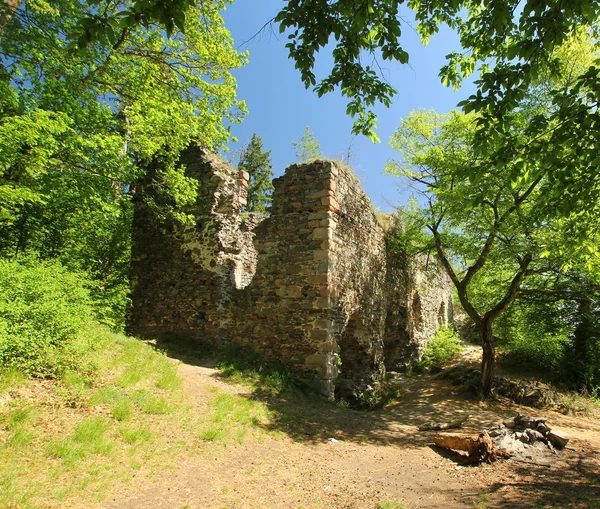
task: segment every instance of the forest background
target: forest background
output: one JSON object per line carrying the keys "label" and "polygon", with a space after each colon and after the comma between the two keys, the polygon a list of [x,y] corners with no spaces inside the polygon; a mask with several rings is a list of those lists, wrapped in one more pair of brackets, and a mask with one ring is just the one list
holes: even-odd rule
{"label": "forest background", "polygon": [[[411,183],[417,198],[399,209],[403,226],[395,247],[410,253],[432,251],[441,258],[456,287],[458,299],[475,324],[484,348],[482,392],[491,394],[497,343],[516,359],[552,373],[556,381],[596,395],[600,384],[599,306],[598,153],[600,84],[597,56],[598,1],[567,2],[565,8],[533,0],[523,3],[506,0],[485,8],[478,2],[399,1],[385,0],[318,2],[294,0],[279,6],[266,30],[282,31],[281,45],[300,73],[300,81],[318,97],[335,92],[355,124],[336,114],[330,124],[314,126],[317,133],[339,131],[349,140],[334,151],[352,162],[353,135],[378,140],[377,121],[392,104],[401,81],[388,74],[380,63],[405,64],[418,52],[405,45],[406,33],[416,30],[422,40],[434,39],[441,24],[463,49],[449,54],[449,63],[431,67],[444,84],[458,88],[474,77],[460,105],[464,113],[407,113],[392,137],[391,147],[400,153],[387,163],[387,170]],[[37,1],[6,1],[1,15],[0,124],[0,364],[38,376],[57,376],[76,365],[82,324],[92,319],[122,330],[127,304],[131,222],[138,181],[151,161],[162,165],[155,181],[164,198],[152,204],[158,220],[187,224],[186,205],[194,201],[197,183],[185,177],[177,162],[179,152],[193,142],[217,151],[228,147],[231,132],[248,111],[242,94],[238,95],[234,74],[250,57],[238,51],[222,18],[225,1]],[[266,145],[260,167],[271,169]],[[322,62],[314,57],[319,51],[331,56]]]}

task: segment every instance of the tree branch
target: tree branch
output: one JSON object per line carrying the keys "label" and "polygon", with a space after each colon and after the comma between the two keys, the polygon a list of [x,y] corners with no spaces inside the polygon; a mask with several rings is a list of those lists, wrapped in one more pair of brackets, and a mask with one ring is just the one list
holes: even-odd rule
{"label": "tree branch", "polygon": [[522,283],[526,276],[527,268],[534,257],[529,253],[527,253],[522,260],[520,264],[520,267],[517,273],[514,277],[503,299],[493,308],[484,315],[484,319],[493,320],[499,316],[516,298]]}
{"label": "tree branch", "polygon": [[427,227],[432,233],[434,237],[437,255],[444,268],[457,290],[459,298],[464,310],[475,323],[479,326],[481,322],[481,316],[469,301],[466,291],[467,286],[464,281],[459,280],[447,257],[443,247],[437,226],[432,226],[428,225]]}

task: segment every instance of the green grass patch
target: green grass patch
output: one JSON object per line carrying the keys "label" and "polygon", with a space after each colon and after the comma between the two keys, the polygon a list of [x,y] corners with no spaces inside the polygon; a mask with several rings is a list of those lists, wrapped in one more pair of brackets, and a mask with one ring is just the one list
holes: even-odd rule
{"label": "green grass patch", "polygon": [[113,444],[106,436],[107,431],[111,428],[111,424],[108,419],[101,417],[92,417],[76,425],[73,435],[73,439],[76,443],[81,444],[88,450],[95,453],[108,455],[112,450]]}
{"label": "green grass patch", "polygon": [[124,392],[120,389],[111,385],[107,385],[98,389],[91,394],[90,399],[90,405],[109,405],[113,404],[126,397]]}
{"label": "green grass patch", "polygon": [[161,356],[156,363],[156,386],[160,389],[168,391],[173,391],[180,388],[182,384],[182,380],[177,373],[177,366],[165,356]]}
{"label": "green grass patch", "polygon": [[262,424],[268,421],[268,411],[265,405],[261,402],[244,397],[224,392],[221,392],[210,405],[215,410],[209,417],[209,421],[220,423],[227,422],[231,422],[239,424],[255,426]]}
{"label": "green grass patch", "polygon": [[397,501],[393,501],[391,500],[389,501],[382,502],[377,505],[377,509],[408,509],[408,506],[403,503]]}
{"label": "green grass patch", "polygon": [[198,435],[201,440],[208,441],[215,441],[220,440],[224,438],[228,435],[227,430],[225,430],[221,427],[213,427],[215,426],[202,430]]}
{"label": "green grass patch", "polygon": [[0,369],[0,395],[4,394],[8,390],[15,390],[23,384],[27,380],[27,376],[21,371],[15,367],[9,367],[7,368]]}
{"label": "green grass patch", "polygon": [[17,448],[21,448],[26,446],[30,444],[34,439],[36,435],[34,431],[30,429],[26,429],[19,427],[13,431],[12,435],[9,439],[8,444],[11,447]]}
{"label": "green grass patch", "polygon": [[223,352],[222,357],[217,367],[221,372],[221,376],[230,382],[251,387],[258,392],[270,395],[284,397],[294,396],[307,387],[306,381],[289,370],[286,366],[267,360],[252,352],[235,347],[231,347]]}
{"label": "green grass patch", "polygon": [[132,426],[121,426],[118,431],[119,434],[123,441],[129,444],[141,443],[150,441],[152,437],[151,432],[146,429],[142,427]]}
{"label": "green grass patch", "polygon": [[[197,435],[184,425],[190,410],[182,404],[181,381],[177,375],[177,365],[146,342],[116,334],[101,326],[89,324],[81,334],[90,334],[80,343],[88,348],[80,354],[86,360],[81,370],[70,364],[55,376],[55,382],[39,382],[31,378],[31,373],[13,366],[0,372],[0,390],[9,403],[0,410],[0,507],[18,507],[30,509],[52,505],[69,506],[72,502],[90,500],[92,507],[101,496],[117,482],[133,478],[133,472],[143,469],[154,470],[186,448],[184,444],[192,442]],[[26,405],[19,402],[17,388],[27,385],[28,394],[33,394],[33,401]],[[49,395],[53,405],[42,404]],[[166,437],[179,437],[175,444]],[[148,450],[148,443],[152,443],[152,451]],[[40,404],[35,402],[39,394]]]}
{"label": "green grass patch", "polygon": [[31,406],[27,406],[25,405],[20,407],[11,409],[5,414],[0,417],[0,424],[10,431],[13,431],[17,428],[22,426],[33,419],[34,415],[34,408]]}
{"label": "green grass patch", "polygon": [[212,410],[201,423],[198,436],[201,440],[209,442],[221,442],[226,443],[233,442],[240,443],[244,442],[251,432],[260,434],[264,428],[271,420],[270,410],[263,402],[226,392],[220,392],[216,390],[216,396],[210,404]]}
{"label": "green grass patch", "polygon": [[144,380],[152,376],[152,367],[142,362],[139,364],[132,363],[127,365],[123,372],[116,381],[116,385],[122,388],[125,388],[137,385],[143,380]]}
{"label": "green grass patch", "polygon": [[131,401],[127,399],[121,399],[111,406],[111,416],[118,421],[125,421],[131,419],[134,413],[133,405]]}
{"label": "green grass patch", "polygon": [[67,467],[72,466],[75,462],[84,458],[88,455],[86,449],[82,444],[76,442],[70,438],[66,438],[62,439],[57,439],[50,442],[46,447],[46,451],[51,457],[61,459]]}
{"label": "green grass patch", "polygon": [[73,434],[65,438],[53,440],[47,445],[46,450],[47,454],[54,458],[61,459],[66,467],[73,467],[76,463],[93,455],[100,455],[109,457],[113,451],[114,443],[105,436],[109,428],[108,424],[101,422],[102,418],[93,418],[77,426]]}
{"label": "green grass patch", "polygon": [[146,390],[138,390],[132,394],[132,402],[139,407],[145,414],[163,415],[173,413],[173,408],[164,397],[155,394]]}
{"label": "green grass patch", "polygon": [[30,406],[21,406],[13,409],[0,416],[0,428],[4,428],[8,433],[6,447],[17,449],[24,447],[30,443],[35,437],[35,432],[33,424],[36,414],[34,407]]}

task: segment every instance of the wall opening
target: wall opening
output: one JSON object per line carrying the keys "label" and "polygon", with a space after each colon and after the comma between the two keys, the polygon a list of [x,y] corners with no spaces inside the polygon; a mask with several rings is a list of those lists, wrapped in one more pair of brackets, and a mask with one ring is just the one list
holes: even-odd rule
{"label": "wall opening", "polygon": [[412,303],[412,320],[414,329],[420,331],[422,328],[422,308],[420,296],[418,292],[415,292],[413,296]]}
{"label": "wall opening", "polygon": [[408,317],[408,309],[404,306],[399,306],[389,310],[386,317],[384,341],[383,345],[384,351],[384,362],[386,370],[391,371],[396,371],[406,369],[407,353],[407,349],[410,348],[410,335],[407,329]]}
{"label": "wall opening", "polygon": [[440,327],[444,327],[447,325],[446,310],[446,304],[443,300],[440,304],[440,307],[438,313],[438,326]]}
{"label": "wall opening", "polygon": [[360,403],[361,390],[360,386],[373,370],[373,357],[369,347],[370,343],[369,333],[358,315],[354,314],[349,319],[338,341],[338,354],[339,358],[338,365],[339,372],[336,381],[335,395],[336,399],[343,399],[352,404]]}

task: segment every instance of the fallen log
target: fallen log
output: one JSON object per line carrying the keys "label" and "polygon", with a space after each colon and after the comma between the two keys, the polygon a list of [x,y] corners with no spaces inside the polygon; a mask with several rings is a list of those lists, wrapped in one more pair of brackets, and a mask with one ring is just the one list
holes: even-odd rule
{"label": "fallen log", "polygon": [[434,444],[439,447],[456,451],[464,451],[468,453],[468,461],[473,463],[490,462],[495,461],[497,457],[492,440],[486,431],[475,437],[468,437],[452,435],[440,435],[434,438]]}
{"label": "fallen log", "polygon": [[449,422],[429,423],[423,424],[416,428],[420,431],[440,431],[460,428],[468,419],[469,417],[458,420]]}

